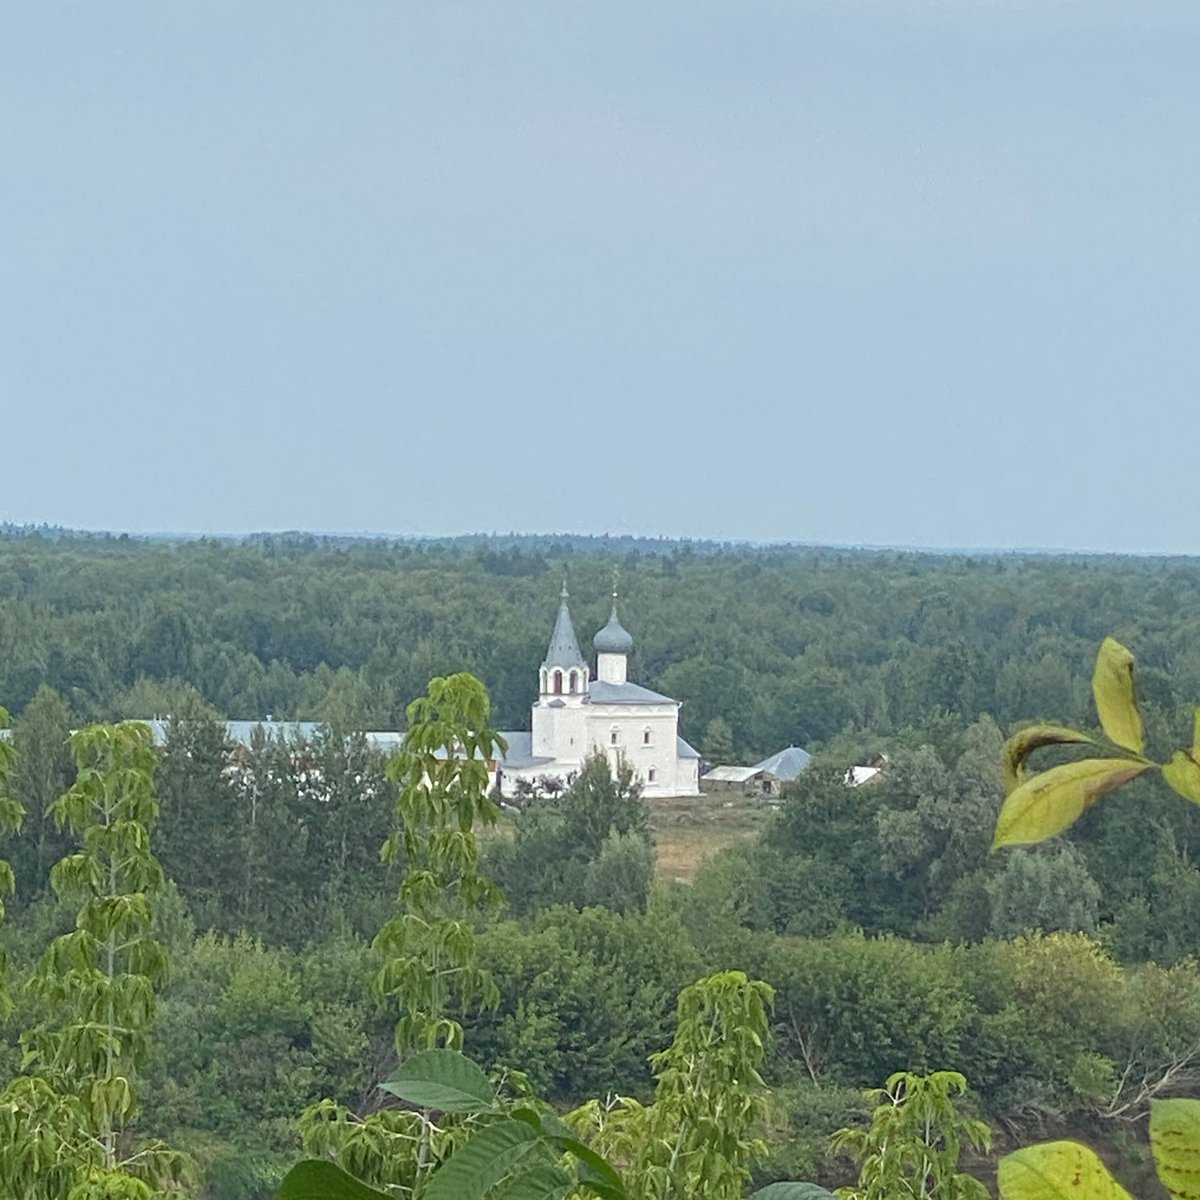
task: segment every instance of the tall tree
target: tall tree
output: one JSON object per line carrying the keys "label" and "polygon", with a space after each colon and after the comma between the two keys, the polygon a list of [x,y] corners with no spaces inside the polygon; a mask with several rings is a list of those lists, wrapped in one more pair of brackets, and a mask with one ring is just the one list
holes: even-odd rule
{"label": "tall tree", "polygon": [[677,1029],[671,1046],[651,1058],[657,1079],[654,1103],[644,1106],[626,1098],[588,1103],[567,1118],[586,1140],[615,1161],[625,1164],[629,1193],[638,1200],[685,1200],[702,1195],[708,1200],[741,1200],[755,1163],[766,1151],[764,1132],[768,1095],[758,1072],[763,1062],[773,991],[765,982],[749,980],[744,973],[731,971],[704,978],[681,991],[677,1009]]}
{"label": "tall tree", "polygon": [[35,1200],[59,1200],[63,1196],[150,1198],[189,1186],[193,1175],[190,1160],[159,1143],[139,1144],[132,1127],[137,1111],[136,1082],[155,1008],[155,987],[166,975],[166,953],[153,937],[154,897],[162,891],[165,878],[150,848],[150,831],[158,814],[152,786],[155,757],[147,725],[90,726],[71,737],[77,780],[52,806],[53,818],[79,838],[79,849],[56,864],[51,877],[59,897],[79,904],[75,930],[54,940],[35,974],[34,985],[45,1006],[44,1021],[25,1035],[26,1070],[0,1097],[0,1193]]}
{"label": "tall tree", "polygon": [[228,772],[232,748],[226,738],[224,725],[211,710],[199,709],[175,715],[168,722],[156,780],[161,809],[159,832],[160,856],[166,876],[174,882],[187,903],[199,928],[235,933],[242,929],[245,915],[239,904],[246,883],[249,828],[244,799]]}
{"label": "tall tree", "polygon": [[48,890],[50,866],[69,851],[70,834],[55,827],[51,814],[52,805],[69,787],[74,775],[69,744],[71,717],[69,706],[56,691],[43,683],[14,725],[13,744],[17,752],[17,764],[13,779],[13,792],[21,801],[28,815],[25,835],[12,856],[18,894],[27,902]]}
{"label": "tall tree", "polygon": [[718,764],[731,762],[734,754],[733,731],[725,717],[717,716],[708,722],[702,744],[705,760]]}
{"label": "tall tree", "polygon": [[[502,901],[495,886],[480,869],[476,824],[494,824],[500,812],[489,796],[489,763],[505,745],[490,725],[490,705],[486,688],[468,673],[431,679],[427,694],[413,701],[407,709],[408,731],[403,748],[389,764],[388,775],[396,790],[396,829],[383,844],[383,858],[404,871],[396,896],[396,913],[380,928],[372,948],[382,963],[373,980],[377,996],[398,1011],[394,1042],[402,1061],[462,1050],[462,1017],[473,1004],[493,1005],[499,1000],[494,981],[478,962],[474,919]],[[328,1099],[308,1109],[300,1124],[307,1149],[339,1158],[356,1175],[376,1183],[418,1190],[449,1147],[428,1112],[384,1110],[360,1116]]]}
{"label": "tall tree", "polygon": [[[21,805],[9,792],[14,769],[15,751],[7,737],[0,737],[0,837],[19,830],[24,814]],[[4,916],[4,897],[13,891],[15,881],[12,869],[7,861],[0,859],[0,921]],[[0,1020],[7,1018],[10,1007],[10,1003],[5,985],[5,963],[2,949],[0,951]],[[0,706],[0,731],[6,731],[10,720],[7,711]]]}

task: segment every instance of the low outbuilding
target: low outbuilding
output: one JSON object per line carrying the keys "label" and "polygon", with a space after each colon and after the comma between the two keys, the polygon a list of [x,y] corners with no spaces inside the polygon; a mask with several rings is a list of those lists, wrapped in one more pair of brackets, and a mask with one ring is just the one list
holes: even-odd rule
{"label": "low outbuilding", "polygon": [[809,765],[812,757],[802,748],[790,746],[752,766],[714,766],[700,778],[702,792],[717,794],[735,794],[773,799],[778,796],[783,784],[794,781]]}

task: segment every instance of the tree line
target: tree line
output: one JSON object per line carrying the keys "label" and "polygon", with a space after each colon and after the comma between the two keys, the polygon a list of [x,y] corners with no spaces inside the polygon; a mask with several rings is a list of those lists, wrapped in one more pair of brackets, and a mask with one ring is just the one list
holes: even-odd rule
{"label": "tree line", "polygon": [[751,762],[786,745],[871,747],[947,719],[962,726],[987,713],[1002,724],[1051,716],[1070,723],[1089,720],[1086,662],[1108,632],[1139,648],[1142,691],[1151,735],[1166,737],[1200,684],[1199,565],[1192,560],[854,553],[799,549],[697,548],[687,544],[607,551],[565,542],[329,543],[314,539],[265,539],[240,545],[63,538],[0,537],[0,694],[16,716],[46,684],[67,701],[77,722],[163,715],[180,709],[190,688],[224,717],[318,719],[341,728],[402,728],[406,703],[435,675],[467,669],[488,686],[499,728],[524,728],[564,574],[581,639],[604,624],[613,565],[620,567],[623,612],[635,638],[631,677],[683,701],[682,733],[696,745]]}

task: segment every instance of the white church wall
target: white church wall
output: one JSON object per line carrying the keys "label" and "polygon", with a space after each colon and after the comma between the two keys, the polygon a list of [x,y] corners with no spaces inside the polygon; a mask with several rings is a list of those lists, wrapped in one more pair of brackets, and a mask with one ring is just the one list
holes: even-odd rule
{"label": "white church wall", "polygon": [[[677,773],[677,754],[676,737],[678,718],[678,707],[672,703],[656,705],[589,705],[587,712],[588,734],[592,747],[605,754],[614,769],[621,759],[632,767],[647,796],[673,795]],[[617,737],[616,743],[611,739],[615,730]],[[650,735],[649,743],[644,737],[648,731]],[[653,768],[654,780],[649,778]]]}
{"label": "white church wall", "polygon": [[586,708],[583,702],[583,695],[542,697],[532,710],[532,754],[576,764],[585,757],[589,746],[586,729]]}
{"label": "white church wall", "polygon": [[683,796],[699,795],[699,759],[693,758],[678,758],[674,784],[674,795]]}
{"label": "white church wall", "polygon": [[554,711],[544,704],[540,702],[533,706],[531,713],[531,747],[533,755],[539,757],[552,757],[555,740]]}
{"label": "white church wall", "polygon": [[618,684],[627,682],[627,658],[625,654],[599,653],[597,657],[597,676],[600,681]]}

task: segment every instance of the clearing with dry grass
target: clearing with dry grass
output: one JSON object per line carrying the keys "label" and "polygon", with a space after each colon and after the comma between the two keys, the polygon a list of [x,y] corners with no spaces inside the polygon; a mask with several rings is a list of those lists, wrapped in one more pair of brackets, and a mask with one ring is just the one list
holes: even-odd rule
{"label": "clearing with dry grass", "polygon": [[703,795],[699,796],[648,800],[647,804],[657,844],[658,872],[661,878],[688,883],[692,881],[702,863],[724,848],[753,839],[769,819],[772,810],[758,800],[726,795]]}
{"label": "clearing with dry grass", "polygon": [[[702,864],[726,847],[754,839],[770,818],[773,809],[757,800],[725,795],[701,795],[701,796],[646,800],[657,849],[657,872],[661,879],[690,884]],[[506,811],[494,827],[480,827],[477,833],[482,845],[493,840],[511,840],[513,836],[513,815]]]}

